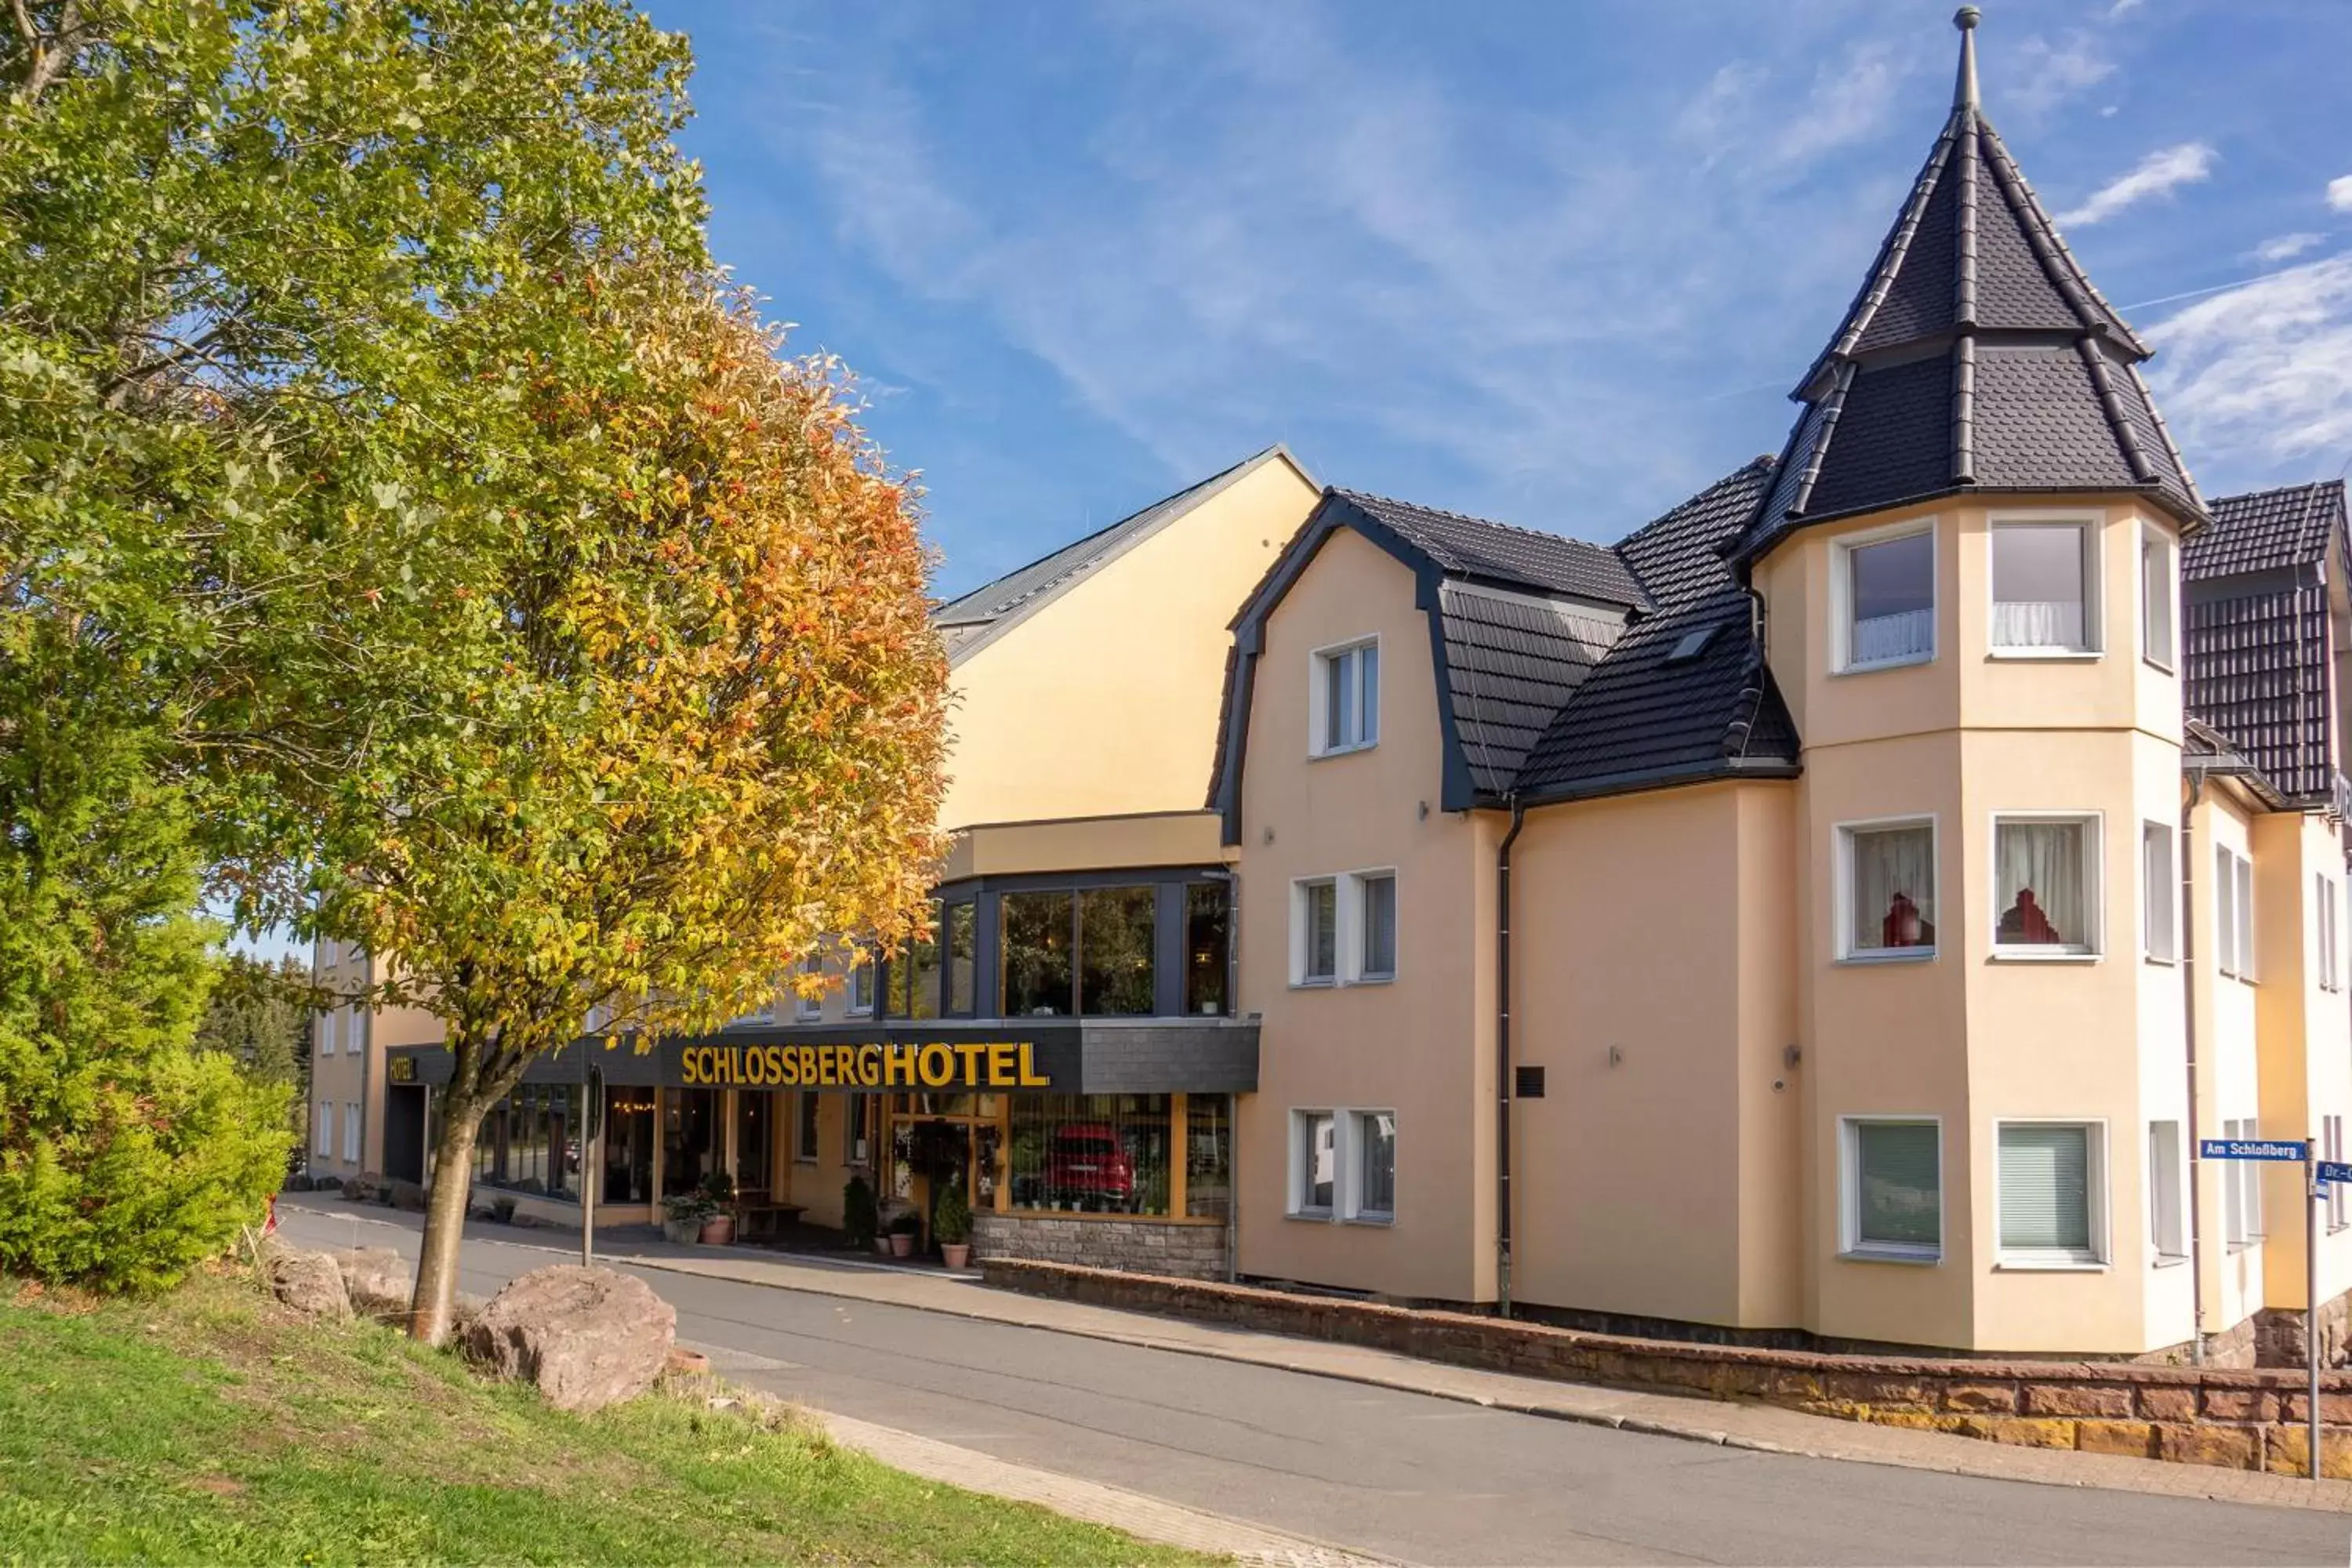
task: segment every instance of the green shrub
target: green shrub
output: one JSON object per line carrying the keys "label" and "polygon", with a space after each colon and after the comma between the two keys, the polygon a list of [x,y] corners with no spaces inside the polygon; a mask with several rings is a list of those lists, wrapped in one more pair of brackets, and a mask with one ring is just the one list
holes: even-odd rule
{"label": "green shrub", "polygon": [[934,1238],[944,1245],[960,1245],[969,1241],[971,1229],[971,1213],[961,1181],[950,1184],[940,1199],[934,1212],[932,1225]]}
{"label": "green shrub", "polygon": [[844,1188],[844,1229],[847,1239],[854,1246],[864,1247],[871,1245],[878,1231],[879,1220],[878,1208],[873,1188],[862,1173],[852,1177]]}

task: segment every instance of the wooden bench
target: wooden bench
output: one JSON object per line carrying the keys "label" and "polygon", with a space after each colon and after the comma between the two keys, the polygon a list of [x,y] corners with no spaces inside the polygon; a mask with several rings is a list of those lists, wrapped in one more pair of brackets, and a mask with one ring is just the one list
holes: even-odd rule
{"label": "wooden bench", "polygon": [[742,1238],[772,1237],[782,1226],[797,1221],[804,1212],[804,1205],[770,1201],[761,1196],[740,1199],[736,1206]]}

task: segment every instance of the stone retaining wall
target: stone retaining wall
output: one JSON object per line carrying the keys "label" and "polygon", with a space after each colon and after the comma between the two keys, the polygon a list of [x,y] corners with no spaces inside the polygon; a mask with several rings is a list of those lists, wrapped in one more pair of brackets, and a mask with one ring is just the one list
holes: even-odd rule
{"label": "stone retaining wall", "polygon": [[1147,1275],[1210,1281],[1223,1279],[1226,1271],[1226,1233],[1223,1225],[1177,1224],[1109,1218],[1076,1218],[1045,1214],[974,1214],[974,1253],[985,1268],[997,1261],[1031,1260],[1109,1271],[1132,1270]]}
{"label": "stone retaining wall", "polygon": [[[2306,1395],[2301,1372],[2158,1366],[2137,1363],[1870,1357],[1698,1344],[1595,1334],[1466,1313],[1423,1310],[998,1256],[984,1260],[987,1283],[1024,1293],[1372,1348],[1459,1365],[1559,1380],[1765,1403],[1840,1418],[1934,1430],[2013,1445],[2072,1449],[2300,1475],[2307,1466]],[[2352,1479],[2352,1373],[2331,1372],[2322,1377],[2323,1473]]]}

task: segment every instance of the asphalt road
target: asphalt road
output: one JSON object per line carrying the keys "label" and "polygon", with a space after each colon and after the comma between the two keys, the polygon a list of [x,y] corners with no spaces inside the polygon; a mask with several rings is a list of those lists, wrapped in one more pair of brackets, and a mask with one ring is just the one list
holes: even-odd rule
{"label": "asphalt road", "polygon": [[[1306,1375],[915,1310],[659,1271],[642,1274],[679,1311],[678,1337],[709,1350],[722,1375],[825,1410],[1378,1555],[1426,1564],[1745,1563],[2344,1563],[2352,1553],[2352,1521],[2325,1513],[1990,1480],[1871,1465],[1753,1453],[1496,1411]],[[310,1246],[391,1245],[414,1257],[416,1236],[409,1230],[281,1207],[289,1237]],[[462,1287],[481,1294],[551,1258],[538,1249],[469,1238]]]}

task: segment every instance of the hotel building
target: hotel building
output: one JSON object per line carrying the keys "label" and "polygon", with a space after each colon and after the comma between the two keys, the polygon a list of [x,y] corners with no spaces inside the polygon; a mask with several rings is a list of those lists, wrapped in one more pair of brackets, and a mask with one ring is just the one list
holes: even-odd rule
{"label": "hotel building", "polygon": [[[2198,1160],[2200,1137],[2310,1137],[2341,1159],[2352,1077],[2343,931],[2352,558],[2340,482],[2206,501],[2140,377],[2148,351],[2082,271],[1980,109],[1967,11],[1955,102],[1852,306],[1798,384],[1788,440],[1609,547],[1318,484],[1276,447],[939,609],[960,702],[932,941],[877,973],[642,1057],[579,1045],[547,1060],[485,1135],[476,1179],[549,1218],[575,1213],[580,1088],[592,1054],[611,1085],[600,1211],[624,1220],[720,1164],[764,1200],[833,1222],[853,1171],[920,1213],[953,1180],[973,1195],[979,1250],[1510,1310],[1612,1327],[1764,1342],[2090,1355],[2286,1359],[2307,1276],[2300,1166]],[[320,1168],[420,1178],[432,1083],[447,1070],[426,1020],[407,1015],[334,1033],[362,1054],[319,1076]],[[2335,1361],[2352,1279],[2352,1221],[2340,1196],[2324,1213],[2316,1266]]]}

